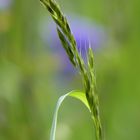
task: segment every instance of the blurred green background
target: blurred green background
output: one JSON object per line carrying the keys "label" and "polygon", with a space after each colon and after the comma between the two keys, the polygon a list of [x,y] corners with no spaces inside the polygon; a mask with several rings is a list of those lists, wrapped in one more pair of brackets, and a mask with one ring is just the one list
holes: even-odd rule
{"label": "blurred green background", "polygon": [[[46,45],[40,35],[40,29],[44,20],[51,20],[47,11],[40,3],[39,0],[0,0],[0,140],[48,140],[51,126],[54,109],[59,96],[68,92],[74,89],[81,89],[81,80],[78,74],[71,78],[60,72],[63,69],[59,53],[54,53],[51,49],[51,45]],[[59,3],[65,13],[83,16],[105,27],[109,36],[108,43],[98,51],[95,51],[95,62],[97,85],[100,101],[101,116],[105,138],[107,140],[140,140],[140,71],[140,8],[139,9],[140,1],[138,0],[75,0],[58,0]],[[82,104],[73,99],[67,99],[60,110],[57,131],[57,140],[91,140],[95,139],[94,134],[94,129],[92,121],[88,112]],[[50,36],[46,33],[46,39]]]}

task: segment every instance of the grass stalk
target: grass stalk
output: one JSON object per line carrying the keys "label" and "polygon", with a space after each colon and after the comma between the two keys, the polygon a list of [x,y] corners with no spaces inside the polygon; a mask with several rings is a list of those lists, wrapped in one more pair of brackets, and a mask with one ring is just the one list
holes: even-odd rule
{"label": "grass stalk", "polygon": [[103,140],[102,132],[102,128],[100,119],[99,108],[99,101],[98,96],[95,89],[96,89],[96,83],[94,73],[94,59],[93,52],[90,46],[89,45],[87,56],[87,66],[86,64],[78,51],[75,39],[73,35],[69,25],[67,19],[60,9],[58,5],[55,0],[40,0],[47,9],[56,24],[57,31],[63,47],[65,50],[69,59],[75,68],[77,68],[80,72],[82,76],[83,80],[86,97],[91,111],[91,115],[94,122],[96,138],[96,140]]}

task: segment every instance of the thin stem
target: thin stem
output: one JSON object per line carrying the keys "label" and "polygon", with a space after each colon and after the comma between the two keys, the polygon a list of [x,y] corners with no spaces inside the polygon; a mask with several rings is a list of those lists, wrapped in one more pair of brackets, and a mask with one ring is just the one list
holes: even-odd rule
{"label": "thin stem", "polygon": [[87,56],[88,54],[87,61],[88,65],[86,68],[86,65],[82,57],[78,51],[76,41],[71,31],[70,27],[66,18],[55,1],[56,0],[40,0],[45,6],[51,15],[51,16],[56,24],[59,37],[61,41],[62,45],[66,52],[70,60],[74,67],[78,68],[83,78],[85,91],[86,96],[91,112],[92,118],[94,122],[96,134],[96,140],[101,140],[103,139],[102,134],[102,130],[99,113],[99,103],[98,96],[95,90],[96,86],[96,83],[94,73],[94,67],[93,60],[94,62],[93,52],[90,46],[89,47],[88,52]]}

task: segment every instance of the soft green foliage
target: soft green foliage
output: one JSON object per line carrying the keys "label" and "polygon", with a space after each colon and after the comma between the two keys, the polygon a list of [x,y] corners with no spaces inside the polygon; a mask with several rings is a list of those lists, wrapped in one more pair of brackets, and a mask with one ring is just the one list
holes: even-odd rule
{"label": "soft green foliage", "polygon": [[70,60],[74,66],[75,67],[79,70],[83,78],[85,91],[87,101],[89,105],[91,111],[91,115],[94,121],[96,133],[96,138],[97,140],[101,140],[102,138],[102,130],[100,121],[99,110],[99,102],[98,97],[95,91],[95,86],[96,88],[95,82],[93,66],[94,66],[93,61],[93,52],[90,46],[89,45],[87,60],[88,65],[87,67],[82,57],[79,53],[76,46],[76,42],[73,35],[67,20],[63,13],[61,11],[59,7],[54,0],[40,0],[46,7],[47,9],[50,13],[57,26],[57,29],[59,37],[64,48]]}
{"label": "soft green foliage", "polygon": [[57,122],[57,118],[59,109],[62,103],[66,97],[70,96],[79,100],[87,107],[90,112],[91,112],[91,111],[86,98],[85,93],[77,91],[72,91],[60,97],[57,103],[57,105],[55,111],[52,125],[50,137],[50,140],[55,140],[55,135]]}

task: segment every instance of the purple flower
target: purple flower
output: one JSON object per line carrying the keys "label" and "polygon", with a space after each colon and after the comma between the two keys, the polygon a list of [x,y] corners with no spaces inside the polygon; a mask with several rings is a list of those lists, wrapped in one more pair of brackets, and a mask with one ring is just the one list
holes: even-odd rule
{"label": "purple flower", "polygon": [[3,10],[8,9],[11,4],[12,0],[0,0],[0,10]]}
{"label": "purple flower", "polygon": [[[71,29],[76,40],[78,49],[84,59],[85,59],[86,55],[86,47],[88,47],[90,41],[90,44],[94,51],[98,50],[99,48],[103,47],[107,39],[107,33],[103,27],[97,24],[93,24],[93,23],[85,19],[78,17],[74,17],[70,18],[67,19],[69,19],[68,21],[70,25]],[[57,53],[59,55],[64,67],[62,68],[64,73],[69,74],[73,73],[73,70],[71,65],[61,44],[59,39],[57,33],[55,26],[56,26],[55,23],[54,24],[53,21],[48,23],[48,28],[46,28],[46,23],[42,26],[41,33],[41,37],[42,37],[44,42],[51,46],[51,51],[52,49],[53,53]]]}

